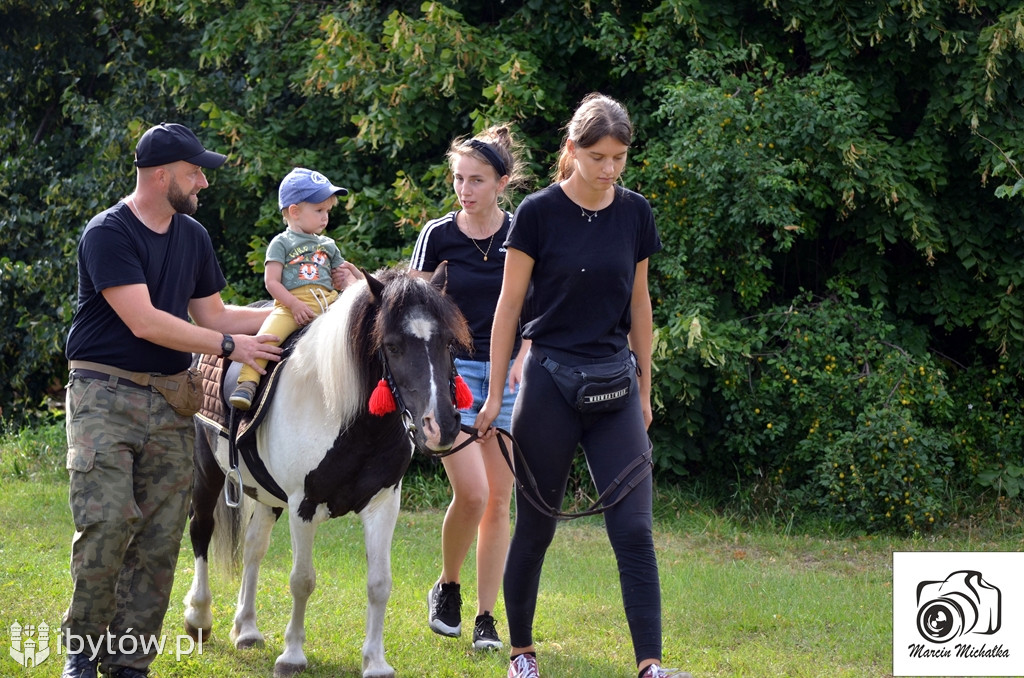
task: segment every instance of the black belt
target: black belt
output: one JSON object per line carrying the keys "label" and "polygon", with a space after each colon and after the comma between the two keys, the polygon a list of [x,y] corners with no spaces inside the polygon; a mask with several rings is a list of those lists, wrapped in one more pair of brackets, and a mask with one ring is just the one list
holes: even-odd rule
{"label": "black belt", "polygon": [[104,380],[108,381],[116,379],[116,383],[130,387],[146,390],[150,390],[149,386],[143,385],[122,377],[117,377],[98,371],[79,368],[75,368],[72,373],[75,377]]}

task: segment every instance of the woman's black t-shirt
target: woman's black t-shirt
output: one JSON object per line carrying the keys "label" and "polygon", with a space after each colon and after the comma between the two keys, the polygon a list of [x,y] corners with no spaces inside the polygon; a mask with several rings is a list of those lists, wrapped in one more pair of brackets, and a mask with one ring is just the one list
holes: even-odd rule
{"label": "woman's black t-shirt", "polygon": [[631,300],[636,264],[660,250],[662,246],[648,201],[640,194],[619,186],[614,186],[615,196],[610,205],[588,218],[556,183],[524,198],[516,211],[505,246],[522,251],[535,261],[529,290],[524,306],[522,335],[541,348],[547,347],[587,358],[600,358],[612,355],[628,346]]}

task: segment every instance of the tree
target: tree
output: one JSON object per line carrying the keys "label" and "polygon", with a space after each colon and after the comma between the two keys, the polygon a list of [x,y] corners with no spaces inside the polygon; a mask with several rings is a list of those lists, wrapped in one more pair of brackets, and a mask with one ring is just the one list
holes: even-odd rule
{"label": "tree", "polygon": [[160,99],[147,74],[158,57],[144,46],[161,44],[158,58],[184,59],[175,27],[160,16],[140,17],[130,0],[93,3],[53,0],[35,3],[7,2],[0,6],[5,94],[0,100],[3,124],[0,128],[0,148],[4,149],[0,179],[0,271],[0,380],[6,385],[0,397],[0,417],[18,425],[58,405],[67,369],[63,354],[64,338],[73,313],[77,270],[74,265],[78,234],[98,207],[130,191],[131,145]]}
{"label": "tree", "polygon": [[[833,330],[832,343],[860,336],[900,348],[872,353],[870,377],[909,384],[912,364],[944,382],[952,413],[968,399],[994,403],[982,424],[957,422],[924,408],[896,414],[877,383],[865,384],[853,406],[876,413],[865,419],[847,415],[813,425],[866,445],[861,422],[903,418],[943,450],[972,479],[1010,478],[1012,470],[988,440],[1014,445],[1020,429],[994,423],[1020,418],[1009,403],[1020,402],[1024,311],[1021,299],[1021,178],[1015,145],[1021,134],[1024,9],[1006,0],[930,4],[920,0],[713,2],[707,0],[448,2],[291,3],[263,0],[229,8],[218,2],[148,0],[140,5],[106,0],[97,7],[65,2],[4,5],[5,25],[32,26],[6,42],[7,87],[18,96],[4,98],[5,202],[0,215],[4,278],[4,368],[13,391],[0,397],[5,419],[14,417],[11,406],[37,408],[40,393],[56,393],[64,372],[60,350],[73,306],[73,249],[78,230],[95,211],[128,192],[130,148],[146,125],[172,118],[200,128],[205,141],[231,158],[213,177],[200,214],[220,251],[232,302],[259,297],[263,247],[280,225],[274,198],[279,179],[293,165],[315,166],[352,191],[330,231],[348,258],[371,269],[407,257],[419,225],[451,205],[443,154],[451,139],[499,120],[513,123],[525,141],[537,186],[546,184],[565,121],[584,94],[599,89],[627,103],[636,127],[633,159],[622,180],[651,199],[666,249],[651,260],[660,376],[655,382],[659,471],[671,477],[704,469],[747,487],[811,441],[803,412],[774,422],[771,436],[746,434],[758,399],[778,396],[764,362],[799,364],[812,376],[804,386],[825,398],[832,372],[857,367],[868,353],[840,352],[790,334],[792,312],[812,314]],[[825,486],[821,469],[805,454],[786,491]],[[828,358],[852,361],[825,371]]]}

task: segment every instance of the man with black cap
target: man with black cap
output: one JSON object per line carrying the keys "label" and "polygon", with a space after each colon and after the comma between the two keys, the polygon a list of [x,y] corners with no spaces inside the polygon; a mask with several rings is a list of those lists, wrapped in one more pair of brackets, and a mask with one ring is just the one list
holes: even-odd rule
{"label": "man with black cap", "polygon": [[274,335],[255,335],[269,310],[225,305],[219,293],[226,284],[208,232],[191,215],[197,211],[199,191],[209,186],[203,170],[221,167],[227,156],[205,149],[192,130],[179,124],[163,123],[146,130],[135,148],[136,184],[134,192],[90,220],[78,244],[79,287],[77,308],[67,340],[66,352],[71,370],[66,399],[67,463],[70,479],[69,503],[75,526],[71,555],[72,597],[61,626],[67,652],[63,678],[96,678],[99,667],[115,678],[145,677],[158,649],[192,488],[194,427],[191,416],[174,409],[158,388],[181,382],[194,353],[219,354],[263,370],[255,361],[280,359]]}

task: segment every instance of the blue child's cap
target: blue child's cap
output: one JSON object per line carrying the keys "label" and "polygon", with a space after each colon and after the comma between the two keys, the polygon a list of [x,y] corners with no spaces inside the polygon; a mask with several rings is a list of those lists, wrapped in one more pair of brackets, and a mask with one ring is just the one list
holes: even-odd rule
{"label": "blue child's cap", "polygon": [[283,210],[292,205],[303,202],[316,203],[322,202],[333,195],[348,195],[347,189],[334,185],[321,173],[303,168],[295,168],[284,177],[279,188],[279,208]]}

